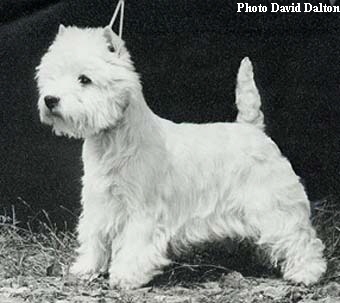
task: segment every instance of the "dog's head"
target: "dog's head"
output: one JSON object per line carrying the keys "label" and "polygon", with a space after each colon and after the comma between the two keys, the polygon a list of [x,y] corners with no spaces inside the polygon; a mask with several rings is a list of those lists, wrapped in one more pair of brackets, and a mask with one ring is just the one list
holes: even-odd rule
{"label": "dog's head", "polygon": [[125,110],[129,104],[129,89],[139,84],[139,79],[123,41],[109,28],[88,28],[82,29],[75,27],[65,27],[61,24],[58,34],[46,54],[42,57],[41,62],[37,69],[36,77],[39,91],[38,107],[41,121],[52,126],[56,134],[80,138],[84,138],[116,126],[123,118]]}

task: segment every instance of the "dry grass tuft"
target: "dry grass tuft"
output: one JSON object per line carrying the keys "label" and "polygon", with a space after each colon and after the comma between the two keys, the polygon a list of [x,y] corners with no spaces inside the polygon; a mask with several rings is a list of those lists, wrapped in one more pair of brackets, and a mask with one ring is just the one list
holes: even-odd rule
{"label": "dry grass tuft", "polygon": [[316,227],[317,231],[319,235],[323,241],[326,247],[325,251],[325,255],[328,261],[328,269],[326,274],[322,280],[323,283],[326,283],[330,281],[340,281],[340,201],[338,201],[333,197],[328,197],[316,203],[315,208],[315,215],[313,219],[313,223]]}
{"label": "dry grass tuft", "polygon": [[71,258],[75,243],[74,235],[70,233],[57,233],[45,225],[45,232],[37,234],[30,231],[11,224],[0,224],[0,262],[2,269],[0,272],[0,277],[32,276],[33,277],[43,277],[53,273],[49,270],[51,266],[58,268],[65,273]]}

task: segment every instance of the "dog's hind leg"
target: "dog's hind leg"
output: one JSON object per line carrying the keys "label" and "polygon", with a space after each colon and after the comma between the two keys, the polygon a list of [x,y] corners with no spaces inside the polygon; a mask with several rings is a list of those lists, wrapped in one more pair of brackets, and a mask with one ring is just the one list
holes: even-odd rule
{"label": "dog's hind leg", "polygon": [[274,187],[272,181],[268,184],[263,183],[255,185],[247,197],[248,205],[246,208],[246,217],[248,222],[257,234],[257,243],[262,247],[267,249],[273,263],[280,263],[284,278],[297,283],[304,282],[306,285],[317,282],[326,269],[326,263],[323,257],[324,244],[316,237],[316,233],[311,224],[309,217],[310,213],[309,206],[309,202],[302,186],[299,182],[288,183],[284,175],[279,175]]}

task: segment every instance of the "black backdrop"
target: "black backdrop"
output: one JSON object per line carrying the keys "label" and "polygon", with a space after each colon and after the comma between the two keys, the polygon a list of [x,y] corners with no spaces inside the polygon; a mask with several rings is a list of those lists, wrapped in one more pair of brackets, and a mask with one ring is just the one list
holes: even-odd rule
{"label": "black backdrop", "polygon": [[[255,67],[256,79],[262,98],[268,134],[272,137],[292,163],[295,170],[304,179],[311,201],[331,196],[339,198],[340,188],[340,79],[340,56],[339,13],[236,13],[236,1],[218,0],[126,0],[126,13],[124,36],[138,70],[142,76],[145,96],[150,107],[160,116],[179,122],[191,122],[232,121],[236,114],[234,103],[235,78],[240,60],[246,55],[251,57]],[[83,26],[105,26],[109,22],[116,3],[111,0],[74,0],[70,1],[24,0],[1,0],[0,8],[0,215],[13,216],[14,208],[17,220],[34,225],[40,220],[45,220],[44,209],[58,226],[73,226],[79,207],[81,164],[80,152],[81,142],[53,136],[48,128],[40,124],[36,108],[37,94],[34,79],[34,68],[53,39],[59,24]],[[253,5],[270,1],[251,1]],[[328,1],[308,1],[314,4]],[[276,1],[286,4],[290,1]]]}

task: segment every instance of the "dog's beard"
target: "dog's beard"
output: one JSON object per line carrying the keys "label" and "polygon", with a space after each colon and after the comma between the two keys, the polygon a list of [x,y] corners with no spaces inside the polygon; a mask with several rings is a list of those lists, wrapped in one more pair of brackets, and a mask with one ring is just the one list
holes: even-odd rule
{"label": "dog's beard", "polygon": [[58,111],[41,110],[40,113],[40,118],[41,122],[48,125],[52,125],[56,123],[56,121],[64,119],[61,113]]}
{"label": "dog's beard", "polygon": [[113,119],[113,121],[106,121],[106,123],[100,123],[100,125],[96,125],[93,118],[89,117],[84,114],[79,114],[76,116],[67,115],[59,111],[55,111],[51,112],[47,111],[43,111],[40,115],[41,122],[52,127],[53,132],[58,136],[65,136],[71,138],[75,138],[79,139],[97,135],[103,132],[110,130],[115,129],[122,124],[123,118],[117,119]]}
{"label": "dog's beard", "polygon": [[49,111],[41,111],[40,118],[41,122],[52,127],[54,133],[59,136],[64,136],[76,138],[83,138],[89,134],[89,128],[86,122],[87,119],[78,117],[75,119],[70,116],[68,116],[57,110]]}

